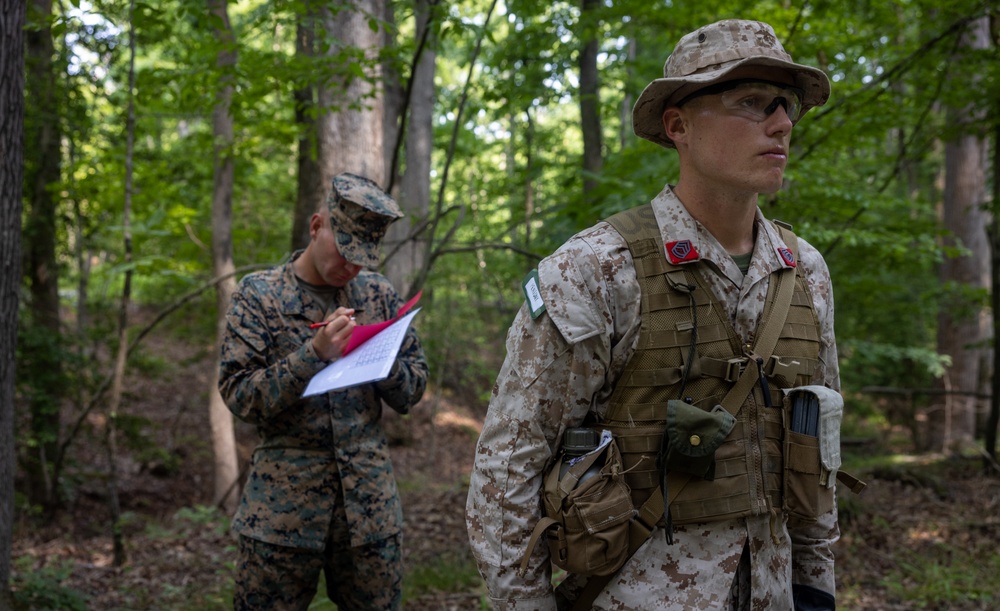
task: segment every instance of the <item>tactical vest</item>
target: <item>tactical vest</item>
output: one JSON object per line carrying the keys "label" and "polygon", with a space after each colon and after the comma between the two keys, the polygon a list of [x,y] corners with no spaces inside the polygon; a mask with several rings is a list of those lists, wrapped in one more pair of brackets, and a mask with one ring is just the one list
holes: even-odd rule
{"label": "tactical vest", "polygon": [[[641,506],[661,482],[657,461],[663,435],[668,400],[683,400],[710,411],[735,383],[748,361],[748,346],[743,346],[729,322],[725,307],[715,299],[701,275],[691,268],[701,264],[673,265],[666,258],[652,207],[648,205],[618,213],[607,220],[627,241],[641,289],[641,326],[636,349],[616,385],[602,426],[612,431],[621,452],[625,474],[636,508]],[[792,302],[772,355],[760,368],[766,376],[734,414],[738,421],[715,454],[714,480],[692,478],[669,505],[673,523],[709,522],[765,513],[782,508],[782,389],[807,385],[819,361],[820,333],[818,320],[800,268],[796,268]],[[769,290],[761,317],[767,317],[774,301],[773,290]],[[797,246],[797,237],[779,226],[786,244]]]}

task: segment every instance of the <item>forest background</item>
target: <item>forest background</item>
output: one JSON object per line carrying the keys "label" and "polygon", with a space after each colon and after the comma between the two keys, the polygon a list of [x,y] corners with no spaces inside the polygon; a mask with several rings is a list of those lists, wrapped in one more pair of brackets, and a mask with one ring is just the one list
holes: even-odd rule
{"label": "forest background", "polygon": [[[849,608],[987,608],[996,603],[1000,496],[996,483],[997,383],[998,242],[1000,101],[997,1],[689,1],[581,0],[576,2],[466,1],[160,0],[0,0],[0,186],[2,245],[0,410],[0,604],[84,609],[70,578],[80,568],[38,554],[38,543],[57,537],[44,525],[88,512],[102,525],[108,566],[128,567],[139,529],[169,529],[178,514],[225,530],[252,443],[218,399],[213,362],[221,314],[241,274],[282,262],[306,241],[305,224],[338,171],[363,173],[391,191],[408,214],[386,239],[383,270],[406,297],[424,291],[417,326],[432,366],[432,419],[388,423],[400,448],[422,443],[413,432],[440,425],[438,409],[481,421],[503,354],[503,336],[523,298],[519,282],[537,261],[574,233],[617,211],[647,202],[676,175],[676,156],[631,134],[630,105],[661,68],[676,39],[700,25],[731,16],[767,21],[796,60],[826,70],[834,86],[830,103],[812,111],[795,127],[785,187],[759,203],[767,217],[785,220],[825,255],[835,284],[837,336],[848,416],[843,433],[850,466],[883,488],[840,500],[847,546],[896,533],[897,502],[908,485],[923,490],[921,501],[962,518],[962,529],[940,517],[905,528],[904,559],[882,560],[883,573],[859,560],[859,577],[841,584]],[[209,466],[190,503],[142,522],[123,499],[132,480],[184,476],[197,456]],[[175,425],[151,391],[189,396],[198,419],[182,449],[162,439]],[[214,589],[198,581],[198,595],[176,585],[175,597],[198,609],[225,598],[227,570],[223,561]],[[193,362],[205,375],[157,388]],[[481,585],[459,580],[481,606]],[[468,575],[468,558],[442,571]],[[883,593],[880,603],[863,602],[869,589]],[[957,510],[974,497],[973,516]]]}

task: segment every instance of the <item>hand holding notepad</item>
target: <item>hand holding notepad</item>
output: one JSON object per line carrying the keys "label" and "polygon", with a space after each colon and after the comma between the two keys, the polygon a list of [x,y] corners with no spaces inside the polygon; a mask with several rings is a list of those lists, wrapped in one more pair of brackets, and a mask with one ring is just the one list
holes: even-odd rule
{"label": "hand holding notepad", "polygon": [[312,378],[303,394],[305,397],[380,380],[388,376],[401,346],[402,341],[413,318],[419,310],[409,311],[421,297],[422,291],[401,307],[396,317],[390,320],[370,325],[360,325],[355,327],[341,357],[331,363]]}

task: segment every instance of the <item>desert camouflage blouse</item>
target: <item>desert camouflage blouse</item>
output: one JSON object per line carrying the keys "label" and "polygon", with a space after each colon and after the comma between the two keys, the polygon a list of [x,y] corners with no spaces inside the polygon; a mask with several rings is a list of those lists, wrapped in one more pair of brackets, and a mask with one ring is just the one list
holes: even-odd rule
{"label": "desert camouflage blouse", "polygon": [[[543,473],[556,454],[563,429],[580,424],[591,410],[603,416],[616,382],[634,350],[640,324],[639,289],[627,243],[604,221],[576,235],[539,265],[538,273],[547,312],[533,319],[523,305],[507,335],[507,356],[495,386],[477,451],[467,505],[467,521],[472,547],[496,610],[555,610],[547,545],[537,545],[524,578],[516,573],[532,530],[541,515],[539,496]],[[834,593],[834,563],[831,547],[840,535],[835,509],[810,527],[791,531],[779,515],[773,532],[769,514],[719,522],[674,527],[674,544],[668,546],[661,528],[644,544],[596,599],[594,608],[651,611],[725,608],[745,541],[751,553],[752,609],[792,609],[791,582]],[[664,244],[689,239],[704,264],[698,265],[738,334],[749,342],[757,328],[770,276],[783,267],[778,249],[786,246],[775,229],[757,211],[755,251],[746,277],[712,235],[693,219],[668,187],[652,201]],[[799,240],[799,261],[819,319],[822,343],[820,361],[811,382],[839,390],[832,289],[827,266],[816,249]]]}

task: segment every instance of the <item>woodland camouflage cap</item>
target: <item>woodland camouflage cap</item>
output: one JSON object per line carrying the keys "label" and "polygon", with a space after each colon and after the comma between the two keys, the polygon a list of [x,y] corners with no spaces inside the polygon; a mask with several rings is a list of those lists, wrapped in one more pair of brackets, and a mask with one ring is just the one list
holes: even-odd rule
{"label": "woodland camouflage cap", "polygon": [[349,173],[343,173],[333,178],[331,192],[327,202],[337,241],[337,246],[342,256],[352,263],[371,269],[377,268],[379,261],[379,247],[389,225],[396,220],[404,216],[394,200],[374,182],[364,177]]}
{"label": "woodland camouflage cap", "polygon": [[785,72],[803,92],[802,114],[812,107],[824,105],[830,94],[830,83],[825,73],[819,69],[795,63],[778,40],[772,27],[764,22],[741,20],[723,20],[703,27],[681,38],[664,65],[664,78],[654,80],[644,90],[633,108],[633,127],[636,135],[669,148],[674,148],[674,144],[664,133],[662,115],[669,102],[678,100],[706,86],[725,81],[735,69],[747,66],[770,68]]}

